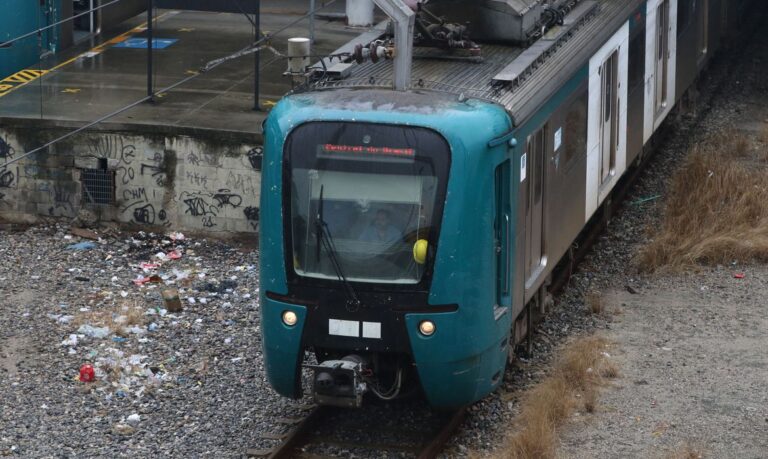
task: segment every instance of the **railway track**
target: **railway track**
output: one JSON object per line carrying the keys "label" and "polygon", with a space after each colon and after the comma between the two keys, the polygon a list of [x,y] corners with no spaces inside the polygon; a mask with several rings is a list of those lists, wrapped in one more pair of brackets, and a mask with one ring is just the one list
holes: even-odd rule
{"label": "railway track", "polygon": [[273,459],[337,457],[353,454],[358,455],[367,453],[380,457],[414,457],[420,459],[428,459],[437,457],[462,423],[466,415],[466,408],[449,413],[431,413],[419,422],[400,422],[397,415],[409,416],[407,406],[399,406],[387,412],[388,419],[379,419],[376,413],[368,413],[365,409],[353,410],[322,406],[318,407],[306,407],[306,416],[278,420],[289,429],[285,433],[264,437],[269,440],[279,440],[279,444],[270,449],[252,449],[247,451],[246,456]]}

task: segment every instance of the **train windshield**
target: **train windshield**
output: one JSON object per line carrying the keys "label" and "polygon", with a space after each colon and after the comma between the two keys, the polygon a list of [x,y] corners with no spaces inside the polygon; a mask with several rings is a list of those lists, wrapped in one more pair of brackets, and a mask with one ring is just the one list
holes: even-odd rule
{"label": "train windshield", "polygon": [[301,276],[321,279],[371,283],[418,284],[430,266],[430,253],[434,253],[447,175],[449,156],[447,144],[437,133],[424,129],[365,124],[311,123],[297,129],[288,140],[286,151],[291,186],[289,199],[293,265],[295,273]]}

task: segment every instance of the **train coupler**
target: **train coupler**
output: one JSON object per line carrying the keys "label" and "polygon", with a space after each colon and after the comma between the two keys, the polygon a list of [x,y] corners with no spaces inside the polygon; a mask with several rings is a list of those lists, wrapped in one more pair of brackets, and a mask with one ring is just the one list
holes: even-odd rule
{"label": "train coupler", "polygon": [[313,384],[313,395],[315,403],[319,405],[326,405],[350,408],[358,408],[362,406],[363,396],[369,390],[362,374],[366,371],[367,364],[362,357],[355,355],[349,355],[340,360],[331,360],[323,362],[318,365],[308,366],[314,371]]}

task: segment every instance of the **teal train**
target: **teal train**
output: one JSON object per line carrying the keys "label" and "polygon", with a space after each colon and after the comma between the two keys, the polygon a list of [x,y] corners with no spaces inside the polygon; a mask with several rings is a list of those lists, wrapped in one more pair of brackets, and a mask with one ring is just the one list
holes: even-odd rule
{"label": "teal train", "polygon": [[[368,397],[390,400],[420,391],[433,407],[451,409],[473,403],[498,388],[516,346],[528,335],[534,317],[545,311],[552,300],[548,290],[554,275],[566,264],[582,229],[603,216],[603,209],[620,182],[641,164],[658,128],[694,84],[732,28],[741,23],[749,2],[721,0],[624,0],[531,2],[524,14],[514,10],[519,1],[485,0],[469,11],[458,2],[435,0],[416,12],[415,44],[407,90],[391,89],[400,71],[389,58],[398,53],[386,27],[376,28],[312,69],[305,90],[292,92],[275,107],[264,124],[265,143],[261,197],[260,247],[263,348],[268,381],[282,396],[299,398],[308,390],[318,404],[357,407]],[[449,21],[482,23],[482,34]],[[515,31],[510,18],[523,19]]]}

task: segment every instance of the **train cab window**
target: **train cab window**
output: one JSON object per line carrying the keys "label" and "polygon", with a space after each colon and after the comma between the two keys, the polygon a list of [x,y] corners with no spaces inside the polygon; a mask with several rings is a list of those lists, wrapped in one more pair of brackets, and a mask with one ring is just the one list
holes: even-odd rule
{"label": "train cab window", "polygon": [[298,276],[332,281],[343,280],[355,282],[395,284],[418,284],[428,268],[430,254],[435,246],[444,197],[449,159],[448,145],[437,133],[424,129],[364,124],[326,123],[310,123],[297,129],[286,144],[286,163],[290,180],[290,222],[294,271]]}

